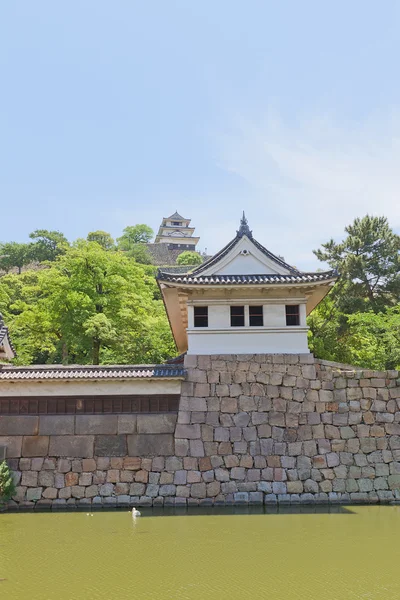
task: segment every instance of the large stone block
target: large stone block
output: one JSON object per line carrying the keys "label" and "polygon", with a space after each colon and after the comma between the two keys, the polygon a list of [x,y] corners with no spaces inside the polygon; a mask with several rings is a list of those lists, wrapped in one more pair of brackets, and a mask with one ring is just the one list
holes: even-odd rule
{"label": "large stone block", "polygon": [[137,434],[163,434],[174,433],[177,417],[177,415],[173,413],[167,413],[163,414],[141,414],[137,415]]}
{"label": "large stone block", "polygon": [[0,416],[0,435],[8,436],[13,435],[38,435],[38,416],[28,416],[14,415],[12,416]]}
{"label": "large stone block", "polygon": [[131,456],[159,456],[172,455],[174,452],[174,438],[172,434],[159,434],[155,435],[141,434],[127,435],[128,445],[128,454]]}
{"label": "large stone block", "polygon": [[49,455],[59,457],[84,458],[93,458],[94,436],[76,436],[66,436],[51,436],[50,439]]}
{"label": "large stone block", "polygon": [[49,452],[49,436],[26,436],[23,438],[22,451],[22,456],[27,457],[37,457],[46,456]]}
{"label": "large stone block", "polygon": [[5,452],[6,458],[17,458],[21,457],[22,445],[22,436],[0,436],[0,446],[5,447],[6,451]]}
{"label": "large stone block", "polygon": [[134,414],[127,414],[123,415],[118,415],[118,434],[131,434],[136,433],[137,429],[137,416]]}
{"label": "large stone block", "polygon": [[79,435],[89,435],[102,434],[117,435],[118,419],[117,415],[76,415],[75,433]]}
{"label": "large stone block", "polygon": [[39,417],[39,435],[73,435],[75,432],[75,419],[74,415],[43,415]]}
{"label": "large stone block", "polygon": [[184,424],[177,424],[176,426],[175,437],[179,439],[200,439],[201,435],[201,430],[199,424],[188,425]]}
{"label": "large stone block", "polygon": [[96,435],[95,440],[94,455],[102,457],[113,457],[124,456],[127,454],[127,450],[126,435]]}

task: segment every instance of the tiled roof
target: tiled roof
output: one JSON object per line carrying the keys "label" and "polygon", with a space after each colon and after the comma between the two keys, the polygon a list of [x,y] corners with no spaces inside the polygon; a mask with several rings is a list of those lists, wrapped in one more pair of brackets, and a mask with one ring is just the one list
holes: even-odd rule
{"label": "tiled roof", "polygon": [[188,219],[186,219],[180,215],[176,210],[175,213],[169,217],[167,218],[169,219],[173,219],[186,220]]}
{"label": "tiled roof", "polygon": [[5,365],[0,367],[0,380],[65,380],[128,379],[151,378],[167,378],[165,379],[183,378],[185,373],[184,369],[180,366],[166,365],[136,365],[106,366],[86,366],[38,365],[34,365],[26,367],[14,367]]}
{"label": "tiled roof", "polygon": [[292,266],[288,264],[283,260],[269,251],[256,240],[253,238],[252,234],[248,228],[247,222],[244,224],[242,219],[240,228],[235,237],[221,250],[207,261],[194,270],[193,274],[201,273],[220,261],[231,250],[238,244],[244,235],[248,237],[256,247],[259,250],[267,257],[293,274],[301,274],[301,272]]}
{"label": "tiled roof", "polygon": [[168,273],[160,270],[157,278],[161,281],[181,284],[202,285],[207,284],[211,285],[252,284],[285,284],[312,283],[332,280],[337,278],[337,272],[333,270],[325,272],[309,273],[297,273],[289,275],[271,274],[249,275],[215,275],[205,276],[197,275],[198,269],[191,273],[184,275]]}

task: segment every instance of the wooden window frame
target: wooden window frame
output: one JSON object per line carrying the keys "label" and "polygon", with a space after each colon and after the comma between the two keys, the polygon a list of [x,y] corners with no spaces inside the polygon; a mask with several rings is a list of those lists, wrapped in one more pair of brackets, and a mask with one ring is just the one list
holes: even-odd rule
{"label": "wooden window frame", "polygon": [[[207,328],[208,326],[208,306],[194,306],[193,309],[193,324],[195,328]],[[204,314],[200,314],[202,310]]]}
{"label": "wooden window frame", "polygon": [[286,305],[285,307],[286,321],[286,326],[299,326],[300,324],[300,305]]}
{"label": "wooden window frame", "polygon": [[[243,305],[231,305],[230,308],[230,321],[231,327],[245,327],[245,306]],[[235,311],[241,314],[233,314]]]}
{"label": "wooden window frame", "polygon": [[[264,325],[264,316],[263,305],[249,305],[249,326],[252,327],[263,327]],[[259,319],[261,322],[253,322]],[[253,312],[255,314],[252,314],[252,310]]]}

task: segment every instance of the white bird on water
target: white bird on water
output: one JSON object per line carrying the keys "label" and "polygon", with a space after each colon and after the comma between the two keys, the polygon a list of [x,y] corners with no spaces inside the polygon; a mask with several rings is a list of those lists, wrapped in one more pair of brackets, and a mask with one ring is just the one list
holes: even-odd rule
{"label": "white bird on water", "polygon": [[134,506],[132,509],[132,517],[140,517],[141,515],[140,511],[138,511]]}

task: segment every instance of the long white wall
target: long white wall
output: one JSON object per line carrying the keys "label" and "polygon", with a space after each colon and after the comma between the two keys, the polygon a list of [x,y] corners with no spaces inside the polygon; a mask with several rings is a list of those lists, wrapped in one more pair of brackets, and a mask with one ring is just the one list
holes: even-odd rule
{"label": "long white wall", "polygon": [[215,354],[266,354],[270,353],[287,354],[298,354],[309,353],[307,338],[307,327],[276,329],[253,328],[250,330],[246,328],[233,328],[229,330],[212,330],[198,329],[188,330],[188,354],[206,355]]}

